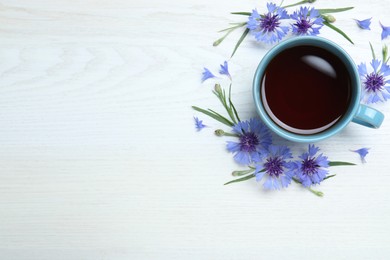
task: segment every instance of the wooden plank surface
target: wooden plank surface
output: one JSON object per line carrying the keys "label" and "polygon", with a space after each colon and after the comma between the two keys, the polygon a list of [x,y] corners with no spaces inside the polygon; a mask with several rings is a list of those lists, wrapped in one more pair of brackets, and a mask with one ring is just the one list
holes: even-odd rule
{"label": "wooden plank surface", "polygon": [[[220,63],[229,58],[240,32],[234,33],[216,49],[211,43],[222,35],[216,33],[232,22],[244,21],[244,17],[229,15],[233,11],[265,10],[265,4],[258,1],[239,2],[235,1],[177,0],[167,1],[103,0],[0,0],[0,169],[0,259],[289,259],[390,259],[390,177],[388,163],[390,139],[390,103],[375,105],[387,116],[381,128],[374,130],[351,124],[341,134],[318,144],[331,160],[343,160],[358,163],[357,167],[343,167],[331,169],[337,176],[318,187],[326,196],[319,199],[296,185],[282,192],[265,192],[254,181],[228,186],[221,185],[231,179],[231,171],[239,168],[225,149],[225,139],[213,136],[213,130],[222,126],[191,110],[191,104],[221,110],[211,91],[214,82],[199,83],[203,66],[216,71]],[[315,6],[319,8],[354,6],[354,10],[336,15],[338,25],[354,40],[355,46],[328,28],[323,29],[321,35],[334,41],[346,49],[357,63],[370,61],[369,40],[378,52],[389,39],[381,42],[379,20],[390,26],[389,9],[390,1],[342,0],[335,2],[317,0]],[[251,94],[251,83],[257,64],[269,48],[248,38],[229,62],[233,83],[233,99],[243,119],[255,115]],[[366,164],[361,164],[357,155],[348,150],[371,147]],[[352,18],[363,19],[373,17],[370,31],[359,30]],[[193,116],[200,116],[209,127],[198,133],[194,130]],[[279,140],[299,153],[307,146]]]}

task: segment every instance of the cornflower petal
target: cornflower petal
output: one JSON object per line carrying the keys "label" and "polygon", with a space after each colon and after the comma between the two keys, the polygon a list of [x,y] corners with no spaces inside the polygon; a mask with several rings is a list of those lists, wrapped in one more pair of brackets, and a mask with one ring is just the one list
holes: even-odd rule
{"label": "cornflower petal", "polygon": [[213,74],[209,69],[205,68],[204,67],[204,72],[203,70],[201,81],[203,82],[208,79],[217,77],[214,75]]}
{"label": "cornflower petal", "polygon": [[196,117],[194,117],[195,123],[195,127],[197,131],[199,131],[203,129],[203,128],[207,126],[205,125],[204,125],[202,120],[200,120]]}
{"label": "cornflower petal", "polygon": [[382,61],[375,59],[373,59],[370,63],[371,66],[367,67],[365,63],[360,64],[358,67],[359,74],[361,79],[362,91],[361,102],[368,104],[372,103],[383,102],[390,98],[390,68],[387,64]]}
{"label": "cornflower petal", "polygon": [[370,26],[372,17],[367,19],[361,20],[359,20],[355,19],[355,20],[357,24],[361,29],[370,30]]}
{"label": "cornflower petal", "polygon": [[367,163],[366,162],[365,158],[368,153],[370,153],[367,151],[371,148],[359,148],[361,149],[353,150],[352,151],[357,153],[359,154],[361,159],[363,163]]}
{"label": "cornflower petal", "polygon": [[249,165],[253,163],[259,162],[264,156],[264,151],[272,142],[272,138],[271,134],[269,130],[259,119],[255,118],[251,118],[250,120],[244,121],[239,122],[232,127],[234,133],[238,134],[238,141],[228,141],[226,147],[228,151],[234,154],[234,160],[238,163],[244,165]]}
{"label": "cornflower petal", "polygon": [[319,30],[321,29],[323,25],[323,21],[324,21],[319,11],[313,8],[310,9],[306,7],[300,7],[300,9],[296,11],[290,16],[291,18],[294,22],[295,23],[291,24],[293,34],[300,35],[317,35],[319,34]]}
{"label": "cornflower petal", "polygon": [[286,10],[281,7],[277,7],[274,3],[267,3],[267,8],[268,12],[260,16],[257,10],[253,10],[251,14],[248,18],[247,27],[254,36],[256,40],[271,44],[280,40],[287,34],[289,28],[281,26],[281,20],[290,18]]}
{"label": "cornflower petal", "polygon": [[228,76],[230,80],[232,79],[230,74],[228,70],[228,65],[227,61],[224,61],[224,64],[222,64],[221,63],[219,72],[221,75],[225,75]]}
{"label": "cornflower petal", "polygon": [[256,166],[255,175],[258,182],[264,179],[263,188],[266,189],[278,189],[287,187],[291,182],[293,175],[291,171],[295,164],[285,161],[293,157],[289,148],[285,146],[280,146],[270,145],[267,151],[263,154],[267,154],[263,160]]}
{"label": "cornflower petal", "polygon": [[367,74],[367,68],[365,63],[360,63],[362,64],[358,65],[358,71],[360,75],[364,75]]}
{"label": "cornflower petal", "polygon": [[381,39],[383,40],[389,36],[390,34],[390,26],[384,26],[380,21],[380,25],[382,28]]}
{"label": "cornflower petal", "polygon": [[292,167],[292,170],[299,180],[303,186],[308,187],[312,185],[318,184],[325,178],[328,173],[329,162],[326,156],[323,156],[323,154],[315,155],[319,152],[319,148],[312,145],[308,145],[308,151],[299,156],[300,160],[294,162],[295,166],[296,167]]}

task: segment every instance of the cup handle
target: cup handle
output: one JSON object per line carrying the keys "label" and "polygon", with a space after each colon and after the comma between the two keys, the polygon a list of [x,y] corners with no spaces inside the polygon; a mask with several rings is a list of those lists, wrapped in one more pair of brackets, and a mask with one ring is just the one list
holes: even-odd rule
{"label": "cup handle", "polygon": [[373,128],[379,128],[382,123],[384,119],[384,114],[377,110],[367,106],[363,104],[360,104],[358,108],[357,112],[352,120],[352,122],[368,127]]}

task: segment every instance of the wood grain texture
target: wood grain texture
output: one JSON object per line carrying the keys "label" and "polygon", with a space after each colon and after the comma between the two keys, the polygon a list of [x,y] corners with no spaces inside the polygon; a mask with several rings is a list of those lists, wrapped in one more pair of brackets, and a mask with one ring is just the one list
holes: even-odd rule
{"label": "wood grain texture", "polygon": [[[321,199],[296,186],[280,192],[264,192],[259,185],[252,181],[230,186],[221,185],[231,179],[230,172],[238,168],[225,149],[225,139],[214,137],[213,130],[222,126],[192,111],[190,105],[220,109],[218,102],[211,93],[213,82],[199,83],[203,65],[217,71],[219,64],[228,58],[241,32],[234,33],[217,48],[210,46],[220,35],[216,32],[232,22],[242,21],[243,17],[228,15],[232,11],[248,11],[253,8],[264,9],[264,3],[252,0],[246,2],[191,0],[158,1],[94,0],[0,0],[0,169],[0,259],[6,259],[285,259],[390,259],[390,253],[390,179],[388,163],[390,139],[390,104],[381,104],[374,106],[388,116],[379,130],[373,130],[351,124],[340,134],[319,144],[331,160],[344,160],[358,163],[357,167],[342,167],[331,169],[337,175],[319,187],[326,195]],[[347,50],[357,63],[370,60],[369,40],[379,53],[383,43],[380,38],[379,20],[390,26],[388,14],[390,1],[341,0],[336,2],[318,1],[315,6],[322,8],[355,6],[354,10],[336,15],[337,25],[349,34],[356,44],[351,44],[334,32],[324,27],[322,35],[333,40]],[[244,119],[255,114],[251,93],[251,82],[257,64],[269,47],[257,44],[248,38],[230,61],[230,70],[234,78],[233,95],[235,104]],[[348,150],[371,146],[366,165],[360,164],[357,155]],[[352,18],[364,19],[373,16],[370,32],[358,29]],[[193,128],[193,115],[199,115],[209,127],[198,133]],[[306,145],[289,143],[294,151],[302,151]]]}

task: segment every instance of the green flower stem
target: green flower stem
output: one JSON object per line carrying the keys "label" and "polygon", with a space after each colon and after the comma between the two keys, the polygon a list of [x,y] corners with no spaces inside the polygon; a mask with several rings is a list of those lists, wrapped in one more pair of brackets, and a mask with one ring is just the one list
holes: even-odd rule
{"label": "green flower stem", "polygon": [[323,197],[324,195],[324,193],[320,191],[314,190],[312,188],[308,188],[308,190],[314,194],[319,197]]}
{"label": "green flower stem", "polygon": [[255,177],[255,174],[251,174],[246,176],[245,176],[241,178],[230,181],[224,184],[225,185],[231,184],[232,183],[241,182],[247,180],[248,180]]}
{"label": "green flower stem", "polygon": [[234,114],[236,118],[239,122],[241,121],[239,117],[238,113],[231,99],[231,85],[233,84],[230,84],[229,89],[229,102],[230,110],[233,110]]}
{"label": "green flower stem", "polygon": [[[315,190],[309,187],[307,189],[312,193],[317,196],[319,197],[323,197],[324,195],[324,193],[320,191]],[[302,184],[298,179],[294,178],[291,179],[296,183],[299,184],[303,185]]]}
{"label": "green flower stem", "polygon": [[226,132],[225,131],[221,129],[217,129],[216,131],[215,129],[215,134],[218,136],[226,136],[239,137],[239,135],[238,134],[234,134]]}
{"label": "green flower stem", "polygon": [[308,3],[312,3],[316,1],[314,0],[302,0],[302,1],[292,4],[284,6],[281,7],[283,8],[287,8],[296,6]]}

